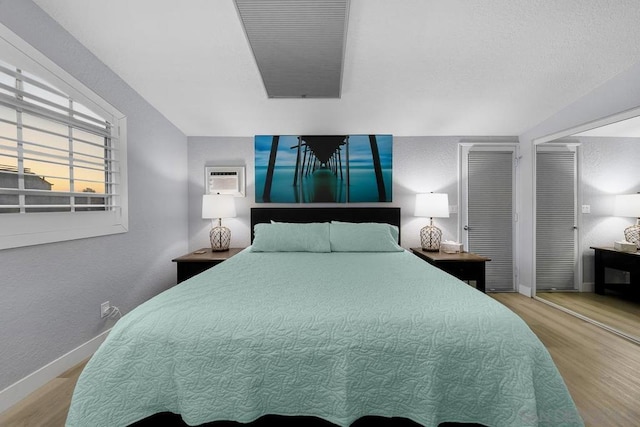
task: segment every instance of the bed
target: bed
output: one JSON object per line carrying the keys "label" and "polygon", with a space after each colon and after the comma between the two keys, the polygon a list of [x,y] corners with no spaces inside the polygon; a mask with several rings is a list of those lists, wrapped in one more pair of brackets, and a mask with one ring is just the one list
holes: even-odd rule
{"label": "bed", "polygon": [[564,383],[545,347],[519,317],[491,298],[421,260],[399,246],[400,209],[394,208],[253,208],[251,217],[252,245],[230,259],[154,297],[122,317],[83,370],[74,392],[67,422],[68,427],[141,425],[163,414],[174,414],[180,425],[215,425],[226,422],[278,425],[309,425],[312,421],[322,425],[350,426],[383,421],[435,427],[444,423],[472,423],[488,426],[579,426],[583,424]]}

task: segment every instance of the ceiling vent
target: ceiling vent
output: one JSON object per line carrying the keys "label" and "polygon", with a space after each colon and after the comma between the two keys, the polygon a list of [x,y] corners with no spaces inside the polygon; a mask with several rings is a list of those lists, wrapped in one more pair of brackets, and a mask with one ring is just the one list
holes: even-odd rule
{"label": "ceiling vent", "polygon": [[237,9],[263,81],[268,97],[273,98],[339,98],[341,94],[341,86],[349,0],[235,0]]}

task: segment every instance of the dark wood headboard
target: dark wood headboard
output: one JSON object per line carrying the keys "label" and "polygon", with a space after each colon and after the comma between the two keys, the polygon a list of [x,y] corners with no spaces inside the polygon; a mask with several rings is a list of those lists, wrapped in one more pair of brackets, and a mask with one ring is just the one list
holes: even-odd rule
{"label": "dark wood headboard", "polygon": [[299,223],[314,222],[327,222],[332,220],[350,222],[373,222],[386,223],[397,226],[400,230],[400,207],[335,207],[286,208],[268,207],[263,208],[251,208],[251,240],[253,243],[253,232],[255,224],[262,223],[269,223],[271,220],[281,222],[295,222]]}

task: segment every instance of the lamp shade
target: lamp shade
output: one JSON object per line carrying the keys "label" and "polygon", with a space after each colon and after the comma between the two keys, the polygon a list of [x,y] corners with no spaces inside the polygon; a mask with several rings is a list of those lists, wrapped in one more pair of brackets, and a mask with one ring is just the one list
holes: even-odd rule
{"label": "lamp shade", "polygon": [[222,195],[218,194],[214,195],[209,194],[203,195],[202,204],[202,219],[223,218],[227,218],[236,217],[236,213],[234,196],[226,194]]}
{"label": "lamp shade", "polygon": [[425,193],[423,194],[417,194],[414,215],[420,217],[431,217],[442,218],[449,217],[448,194],[444,193]]}
{"label": "lamp shade", "polygon": [[633,217],[640,218],[640,194],[629,194],[627,195],[617,195],[615,199],[614,210],[614,215],[624,217]]}

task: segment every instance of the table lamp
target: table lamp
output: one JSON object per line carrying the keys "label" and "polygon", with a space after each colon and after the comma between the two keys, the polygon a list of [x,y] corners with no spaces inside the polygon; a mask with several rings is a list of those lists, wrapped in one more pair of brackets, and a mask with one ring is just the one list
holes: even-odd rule
{"label": "table lamp", "polygon": [[430,217],[430,224],[422,228],[420,232],[421,242],[422,249],[426,251],[439,251],[442,238],[442,231],[437,227],[433,225],[433,217],[442,218],[449,217],[448,195],[445,193],[426,193],[424,194],[417,194],[416,199],[415,211],[414,215],[420,217]]}
{"label": "table lamp", "polygon": [[[222,226],[221,221],[222,218],[229,218],[236,217],[235,201],[233,195],[209,194],[203,195],[202,206],[202,219],[211,219],[212,224],[212,228],[210,232],[210,239],[212,251],[225,251],[229,249],[231,238],[231,232],[229,228]],[[217,225],[214,225],[213,219],[218,218]]]}
{"label": "table lamp", "polygon": [[629,227],[624,230],[625,241],[636,244],[636,248],[640,249],[640,193],[637,194],[617,195],[615,199],[615,204],[614,213],[616,216],[629,217],[633,217],[637,218],[636,224]]}

